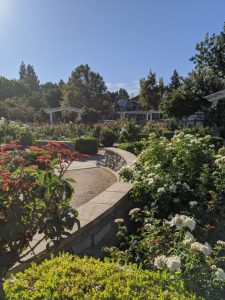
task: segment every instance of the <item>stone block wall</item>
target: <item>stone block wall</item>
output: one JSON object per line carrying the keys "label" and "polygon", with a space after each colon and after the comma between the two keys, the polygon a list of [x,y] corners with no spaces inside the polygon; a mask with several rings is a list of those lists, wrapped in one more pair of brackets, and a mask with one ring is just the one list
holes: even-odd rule
{"label": "stone block wall", "polygon": [[126,165],[130,165],[135,162],[136,158],[137,157],[129,152],[119,149],[111,147],[107,147],[109,148],[105,148],[105,166],[106,166],[115,171],[117,171],[122,167]]}

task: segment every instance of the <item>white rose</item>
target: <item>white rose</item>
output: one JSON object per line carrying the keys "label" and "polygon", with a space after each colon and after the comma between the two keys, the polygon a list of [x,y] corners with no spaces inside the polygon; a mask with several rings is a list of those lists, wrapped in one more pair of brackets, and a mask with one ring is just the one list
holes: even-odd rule
{"label": "white rose", "polygon": [[156,257],[154,260],[154,266],[158,268],[158,269],[163,267],[166,263],[167,258],[166,257],[165,255],[163,255]]}
{"label": "white rose", "polygon": [[191,244],[191,249],[195,251],[198,251],[203,253],[207,256],[209,256],[211,253],[211,248],[208,243],[202,244],[198,242],[195,242]]}
{"label": "white rose", "polygon": [[183,215],[176,214],[168,224],[170,224],[170,226],[176,226],[176,229],[179,230],[185,227],[188,227],[192,232],[195,228],[196,222],[191,218],[187,216]]}
{"label": "white rose", "polygon": [[165,188],[163,187],[159,188],[158,188],[157,192],[160,193],[161,193],[165,192]]}
{"label": "white rose", "polygon": [[223,269],[219,268],[218,267],[215,273],[216,277],[217,277],[222,280],[225,280],[225,271],[224,273]]}
{"label": "white rose", "polygon": [[195,241],[195,239],[193,235],[188,231],[187,231],[185,235],[185,237],[183,243],[185,244],[189,244]]}
{"label": "white rose", "polygon": [[198,203],[195,201],[190,201],[189,204],[191,208],[197,205]]}
{"label": "white rose", "polygon": [[172,272],[176,272],[174,271],[180,270],[181,265],[181,261],[179,257],[177,256],[169,256],[171,257],[167,257],[166,260],[166,264],[169,269]]}

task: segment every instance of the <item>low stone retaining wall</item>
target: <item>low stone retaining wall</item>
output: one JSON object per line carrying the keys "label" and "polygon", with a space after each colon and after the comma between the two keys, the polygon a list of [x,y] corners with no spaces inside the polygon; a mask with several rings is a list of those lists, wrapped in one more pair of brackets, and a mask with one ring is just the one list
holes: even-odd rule
{"label": "low stone retaining wall", "polygon": [[[69,251],[75,254],[90,255],[101,258],[102,254],[101,248],[104,246],[115,244],[115,235],[117,227],[114,223],[114,219],[123,217],[135,206],[129,197],[129,193],[132,188],[132,184],[119,181],[110,186],[109,188],[91,200],[78,208],[79,215],[78,217],[80,221],[81,228],[61,243],[60,250],[64,250]],[[111,147],[109,148],[105,148],[105,165],[114,170],[118,170],[125,165],[130,165],[134,163],[137,157],[126,151]]]}
{"label": "low stone retaining wall", "polygon": [[115,171],[117,171],[122,167],[126,165],[128,165],[128,166],[134,163],[136,159],[136,156],[129,152],[119,149],[111,147],[107,147],[109,148],[105,148],[105,165],[111,169]]}

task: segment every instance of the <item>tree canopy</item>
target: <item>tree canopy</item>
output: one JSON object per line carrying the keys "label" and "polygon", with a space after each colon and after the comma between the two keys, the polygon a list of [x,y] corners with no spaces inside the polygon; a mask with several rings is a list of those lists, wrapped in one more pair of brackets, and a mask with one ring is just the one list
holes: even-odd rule
{"label": "tree canopy", "polygon": [[223,28],[223,30],[219,33],[221,34],[214,34],[211,36],[207,33],[203,42],[197,43],[196,48],[197,53],[190,59],[195,65],[197,67],[210,67],[216,74],[225,78],[225,22]]}
{"label": "tree canopy", "polygon": [[144,78],[140,80],[140,95],[139,100],[141,107],[145,108],[146,109],[158,109],[163,96],[164,90],[164,84],[162,79],[160,79],[157,83],[156,74],[150,70],[149,75],[148,73],[147,79]]}
{"label": "tree canopy", "polygon": [[81,65],[76,68],[72,73],[65,88],[64,101],[66,105],[72,106],[80,108],[84,107],[93,108],[97,110],[103,110],[104,103],[107,99],[106,95],[107,88],[102,76],[98,73],[92,72],[90,68],[87,64],[85,65]]}

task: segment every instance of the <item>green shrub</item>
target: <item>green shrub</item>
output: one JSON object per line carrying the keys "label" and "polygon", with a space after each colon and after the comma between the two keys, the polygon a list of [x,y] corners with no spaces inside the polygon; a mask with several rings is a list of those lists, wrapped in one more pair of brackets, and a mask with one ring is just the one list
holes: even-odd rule
{"label": "green shrub", "polygon": [[7,300],[48,300],[52,299],[56,300],[67,299],[114,300],[139,300],[144,299],[148,300],[179,299],[197,299],[197,297],[185,291],[182,280],[173,280],[167,271],[157,272],[143,271],[131,265],[127,266],[122,266],[109,262],[102,262],[93,258],[80,258],[67,254],[63,254],[50,260],[46,260],[40,265],[33,264],[32,267],[6,281],[4,286]]}
{"label": "green shrub", "polygon": [[190,201],[196,201],[197,205],[193,213],[196,218],[201,221],[201,225],[209,223],[214,226],[220,222],[220,218],[224,208],[224,188],[225,174],[218,167],[215,163],[214,151],[209,143],[209,137],[202,138],[181,132],[175,136],[170,140],[163,138],[158,138],[153,133],[146,142],[147,148],[142,151],[134,165],[129,168],[129,173],[124,167],[120,172],[124,179],[133,181],[134,185],[132,191],[133,196],[138,200],[141,205],[158,205],[159,215],[167,218],[170,213],[178,213],[181,211],[190,211]]}
{"label": "green shrub", "polygon": [[112,131],[108,129],[104,129],[101,131],[100,138],[100,142],[101,142],[103,146],[107,147],[111,147],[116,142],[117,138],[116,134]]}
{"label": "green shrub", "polygon": [[198,134],[202,137],[207,136],[205,135],[210,135],[211,133],[211,128],[207,126],[205,127],[201,127],[183,128],[184,129],[180,130],[186,134]]}
{"label": "green shrub", "polygon": [[75,149],[81,153],[88,154],[96,154],[98,151],[98,140],[95,138],[88,137],[86,138],[79,138],[75,140]]}
{"label": "green shrub", "polygon": [[33,136],[30,132],[26,131],[26,132],[21,133],[20,139],[20,143],[23,147],[24,148],[25,148],[32,145],[34,141],[34,137]]}
{"label": "green shrub", "polygon": [[171,272],[171,276],[178,279],[182,278],[184,285],[188,291],[195,292],[197,295],[209,300],[218,300],[225,299],[225,273],[221,267],[224,263],[225,241],[217,241],[214,247],[199,242],[196,238],[195,231],[196,221],[191,217],[182,214],[176,215],[170,220],[161,220],[154,217],[154,212],[150,209],[144,208],[143,210],[139,208],[134,208],[129,213],[133,227],[136,226],[136,230],[129,234],[128,229],[120,219],[114,221],[120,226],[117,235],[120,242],[119,248],[113,247],[104,249],[112,259],[121,263],[135,263],[146,269],[153,270],[165,270]]}
{"label": "green shrub", "polygon": [[101,117],[101,113],[93,108],[86,108],[84,112],[82,114],[82,121],[85,123],[92,124],[98,122]]}
{"label": "green shrub", "polygon": [[225,156],[225,147],[223,147],[219,149],[218,154],[221,155]]}
{"label": "green shrub", "polygon": [[146,142],[144,141],[136,141],[138,142],[124,143],[119,144],[118,148],[132,153],[136,155],[137,155],[145,148]]}
{"label": "green shrub", "polygon": [[210,137],[209,142],[214,145],[215,149],[218,149],[222,147],[223,145],[223,138],[219,137]]}
{"label": "green shrub", "polygon": [[125,123],[120,132],[120,142],[130,142],[137,141],[140,129],[140,127],[132,120]]}
{"label": "green shrub", "polygon": [[102,126],[96,125],[94,125],[91,131],[90,135],[98,139],[100,139],[101,132],[102,130]]}
{"label": "green shrub", "polygon": [[171,131],[164,131],[162,134],[162,136],[168,139],[169,140],[171,140],[174,135],[175,134]]}

